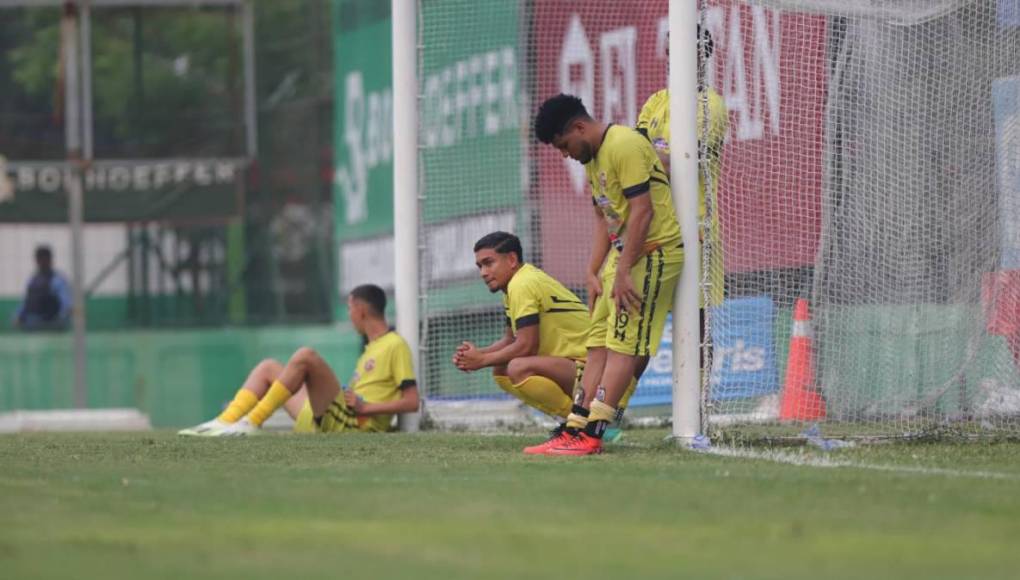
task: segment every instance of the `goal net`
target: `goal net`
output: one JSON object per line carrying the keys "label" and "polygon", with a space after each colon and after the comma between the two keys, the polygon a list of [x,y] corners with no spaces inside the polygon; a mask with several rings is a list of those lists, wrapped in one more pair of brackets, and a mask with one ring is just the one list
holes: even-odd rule
{"label": "goal net", "polygon": [[[702,56],[704,87],[700,94],[702,286],[705,307],[703,427],[716,436],[796,434],[815,421],[830,435],[898,436],[949,430],[968,433],[1016,432],[1020,401],[1020,5],[1012,0],[770,1],[701,0]],[[484,371],[463,374],[449,363],[455,346],[466,339],[483,345],[496,340],[505,329],[501,301],[479,281],[471,250],[476,239],[493,230],[513,231],[524,241],[525,257],[583,296],[592,214],[582,166],[537,143],[530,128],[536,106],[558,92],[576,94],[597,119],[634,127],[647,97],[667,86],[668,1],[613,2],[428,0],[420,3],[420,122],[422,194],[422,376],[431,410],[457,408],[474,421],[499,425],[524,416]],[[660,353],[649,365],[627,414],[668,417],[671,397],[669,329]],[[725,103],[724,128],[719,135],[714,99]]]}

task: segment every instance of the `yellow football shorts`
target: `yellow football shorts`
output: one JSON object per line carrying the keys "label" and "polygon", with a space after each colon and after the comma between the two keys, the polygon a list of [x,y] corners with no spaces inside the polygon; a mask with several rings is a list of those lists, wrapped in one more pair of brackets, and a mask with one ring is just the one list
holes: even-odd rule
{"label": "yellow football shorts", "polygon": [[333,400],[319,419],[314,418],[310,402],[306,400],[294,424],[293,431],[297,433],[334,433],[355,430],[359,430],[359,424],[356,416],[352,410],[348,408],[344,399],[343,391]]}
{"label": "yellow football shorts", "polygon": [[587,348],[606,348],[618,353],[636,356],[654,356],[659,347],[667,315],[672,308],[673,295],[684,262],[684,251],[680,248],[658,248],[641,257],[630,270],[633,284],[642,301],[639,309],[629,312],[618,312],[615,303],[610,296],[615,281],[619,252],[612,250],[602,273],[603,292],[596,301],[591,316],[591,329],[586,344]]}

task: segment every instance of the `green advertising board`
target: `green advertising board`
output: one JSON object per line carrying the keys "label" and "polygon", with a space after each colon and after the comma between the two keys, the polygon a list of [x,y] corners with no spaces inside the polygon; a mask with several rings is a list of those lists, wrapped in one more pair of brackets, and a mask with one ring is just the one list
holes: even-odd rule
{"label": "green advertising board", "polygon": [[341,241],[391,234],[393,225],[392,130],[392,76],[390,3],[373,0],[334,0],[335,43],[334,188],[336,213],[337,239]]}
{"label": "green advertising board", "polygon": [[[423,69],[418,72],[421,91],[419,131],[425,200],[421,205],[430,255],[429,280],[474,280],[474,261],[464,258],[464,242],[494,229],[513,229],[522,210],[521,100],[518,61],[518,2],[479,3],[466,0],[429,0],[421,4]],[[392,127],[391,23],[389,3],[370,0],[334,0],[335,62],[334,189],[341,293],[362,282],[392,285],[393,177],[393,134],[401,129]]]}
{"label": "green advertising board", "polygon": [[[97,161],[90,164],[81,172],[84,206],[84,220],[91,222],[109,222],[118,221],[222,219],[241,214],[241,193],[247,162],[242,159],[167,159],[161,160]],[[43,162],[13,162],[0,158],[0,222],[64,222],[68,220],[67,184],[72,177],[70,165],[61,161]]]}
{"label": "green advertising board", "polygon": [[477,2],[470,0],[430,0],[422,3],[422,53],[420,124],[425,191],[424,216],[427,224],[451,219],[463,215],[521,206],[521,175],[522,151],[520,131],[521,106],[525,106],[521,96],[518,61],[519,13],[518,2]]}

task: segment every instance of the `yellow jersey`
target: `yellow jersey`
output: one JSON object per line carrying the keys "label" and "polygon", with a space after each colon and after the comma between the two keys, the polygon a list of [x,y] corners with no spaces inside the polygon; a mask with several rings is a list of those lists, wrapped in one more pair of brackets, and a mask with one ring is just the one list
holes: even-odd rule
{"label": "yellow jersey", "polygon": [[[707,87],[699,95],[699,104],[697,112],[697,121],[699,137],[705,127],[707,131],[706,149],[707,153],[706,166],[711,179],[711,198],[716,209],[714,213],[709,238],[713,245],[710,277],[712,281],[710,293],[711,304],[718,305],[723,300],[724,284],[723,249],[721,243],[717,194],[721,173],[721,164],[722,152],[728,125],[728,113],[723,99],[713,88]],[[670,121],[669,94],[666,88],[651,95],[641,109],[636,128],[647,137],[656,150],[668,155],[670,150]],[[703,223],[706,212],[706,198],[705,175],[699,170],[699,222]],[[708,117],[707,128],[704,124],[705,107],[701,106],[703,99],[707,101]]]}
{"label": "yellow jersey", "polygon": [[[399,399],[403,389],[416,385],[410,348],[402,337],[393,330],[368,343],[357,362],[355,371],[348,386],[354,393],[369,403],[386,402]],[[370,431],[388,431],[392,422],[392,414],[359,417],[359,429]]]}
{"label": "yellow jersey", "polygon": [[607,128],[600,146],[594,157],[584,166],[592,189],[593,203],[605,216],[611,245],[618,250],[622,250],[629,216],[629,199],[639,195],[647,194],[651,196],[653,215],[643,249],[643,254],[660,247],[673,248],[681,243],[681,231],[674,210],[669,179],[655,151],[647,139],[632,128],[611,124]]}
{"label": "yellow jersey", "polygon": [[514,336],[523,327],[539,324],[539,340],[538,355],[561,357],[584,361],[586,357],[586,341],[589,324],[589,312],[586,304],[558,281],[540,269],[530,264],[525,264],[512,276],[503,299],[508,324]]}

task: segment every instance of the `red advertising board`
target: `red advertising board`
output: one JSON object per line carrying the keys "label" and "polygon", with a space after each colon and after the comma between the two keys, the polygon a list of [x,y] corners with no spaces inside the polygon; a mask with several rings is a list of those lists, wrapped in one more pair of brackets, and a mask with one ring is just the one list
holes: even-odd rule
{"label": "red advertising board", "polygon": [[[803,266],[813,263],[818,243],[820,221],[824,111],[826,90],[825,21],[821,17],[777,12],[730,1],[710,2],[705,21],[714,38],[714,52],[707,71],[707,82],[723,96],[730,112],[719,197],[727,273]],[[561,92],[579,95],[595,118],[633,126],[647,96],[667,85],[667,1],[643,2],[638,9],[631,3],[602,0],[539,0],[534,4],[536,100]],[[542,208],[543,265],[552,274],[571,284],[581,284],[586,261],[573,250],[580,243],[587,245],[593,214],[582,168],[550,147],[538,146],[534,152],[537,163],[537,186]]]}

